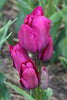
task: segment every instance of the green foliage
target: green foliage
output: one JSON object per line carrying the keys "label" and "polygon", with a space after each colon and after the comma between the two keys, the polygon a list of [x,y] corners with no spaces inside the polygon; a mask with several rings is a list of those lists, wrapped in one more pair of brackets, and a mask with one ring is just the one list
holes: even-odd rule
{"label": "green foliage", "polygon": [[53,95],[52,89],[48,88],[45,90],[44,89],[43,96],[43,100],[50,100],[51,95]]}
{"label": "green foliage", "polygon": [[6,78],[4,74],[0,72],[0,100],[11,100],[10,92],[6,85],[4,83],[6,80]]}
{"label": "green foliage", "polygon": [[63,58],[64,56],[67,60],[67,38],[65,38],[63,42],[62,52]]}
{"label": "green foliage", "polygon": [[59,57],[59,58],[63,65],[66,70],[67,68],[67,38],[65,38],[63,39],[62,48],[62,56],[64,57]]}
{"label": "green foliage", "polygon": [[[16,19],[12,21],[8,21],[7,24],[6,22],[4,27],[0,29],[0,49],[1,49],[4,42],[9,38],[9,40],[11,40],[12,43],[12,38],[10,30],[8,34],[9,26],[17,20],[17,17]],[[9,42],[9,43],[10,43],[11,42]]]}
{"label": "green foliage", "polygon": [[67,59],[63,57],[59,57],[59,58],[62,63],[64,68],[67,69]]}
{"label": "green foliage", "polygon": [[6,78],[5,76],[1,71],[0,73],[0,84],[2,84],[5,80],[6,82]]}
{"label": "green foliage", "polygon": [[[51,28],[50,34],[51,34],[53,41],[54,52],[52,58],[50,60],[51,63],[53,63],[59,60],[59,59],[58,59],[60,55],[65,54],[66,56],[65,51],[66,51],[66,47],[65,48],[63,48],[63,41],[64,41],[64,39],[66,38],[66,34],[67,34],[67,27],[66,27],[67,24],[66,22],[67,22],[66,14],[67,14],[67,6],[64,5],[62,10],[59,10],[57,7],[56,8],[58,12],[49,17],[51,19],[52,23],[53,24]],[[63,22],[65,24],[65,28],[62,29],[58,32],[58,29],[62,21],[62,20],[65,20]],[[53,23],[54,23],[54,24]],[[63,48],[63,49],[62,49]],[[64,52],[64,53],[63,53]]]}
{"label": "green foliage", "polygon": [[8,0],[0,0],[0,11],[1,11],[3,7]]}
{"label": "green foliage", "polygon": [[10,86],[19,93],[24,96],[30,100],[36,100],[33,98],[27,93],[23,90],[14,85],[10,83],[5,82],[5,84],[9,85]]}
{"label": "green foliage", "polygon": [[34,1],[36,0],[18,0],[14,2],[19,9],[20,10],[17,16],[18,18],[17,22],[16,23],[16,27],[15,27],[17,34],[19,30],[20,28],[22,23],[23,25],[24,21],[24,20],[27,14],[30,14],[33,10],[38,4],[39,3]]}

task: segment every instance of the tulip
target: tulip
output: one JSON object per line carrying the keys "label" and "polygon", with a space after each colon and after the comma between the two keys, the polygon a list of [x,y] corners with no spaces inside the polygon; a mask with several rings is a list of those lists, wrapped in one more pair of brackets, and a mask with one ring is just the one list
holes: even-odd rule
{"label": "tulip", "polygon": [[50,19],[46,18],[44,15],[43,10],[41,6],[39,6],[35,8],[33,12],[29,15],[27,15],[24,21],[24,24],[22,24],[20,30],[19,31],[18,38],[20,43],[23,48],[29,51],[34,53],[39,52],[40,52],[44,49],[45,49],[48,43],[48,39],[50,31],[50,23],[51,23]]}
{"label": "tulip", "polygon": [[41,60],[45,61],[50,59],[53,53],[53,44],[51,36],[49,36],[48,43],[48,44],[44,50],[42,52],[38,53],[38,59]]}
{"label": "tulip", "polygon": [[49,81],[49,77],[48,72],[46,67],[45,67],[41,70],[40,79],[40,88],[43,90],[47,88],[48,88]]}
{"label": "tulip", "polygon": [[38,73],[36,69],[36,66],[32,60],[26,63],[27,64],[22,64],[22,65],[20,69],[20,74],[19,72],[20,76],[20,81],[21,85],[27,89],[32,89],[36,88],[39,84],[39,78]]}
{"label": "tulip", "polygon": [[34,62],[32,62],[34,61],[30,59],[26,51],[25,52],[25,48],[24,50],[19,43],[17,44],[15,45],[17,46],[11,46],[10,44],[9,49],[10,53],[12,58],[14,67],[18,70],[20,78],[20,82],[24,88],[25,87],[27,89],[33,89],[37,87],[39,83],[39,78],[36,66]]}
{"label": "tulip", "polygon": [[9,45],[9,51],[11,55],[13,62],[13,66],[19,71],[21,64],[24,63],[30,59],[28,56],[27,52],[23,49],[19,43],[17,44],[15,45],[17,46],[13,46]]}

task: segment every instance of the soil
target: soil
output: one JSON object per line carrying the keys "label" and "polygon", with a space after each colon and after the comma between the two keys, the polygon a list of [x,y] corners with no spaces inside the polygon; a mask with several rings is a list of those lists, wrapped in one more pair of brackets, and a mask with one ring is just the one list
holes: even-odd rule
{"label": "soil", "polygon": [[[50,78],[50,82],[49,87],[53,89],[53,95],[52,95],[50,100],[67,100],[67,72],[63,67],[61,63],[56,63],[58,64],[52,65],[48,64],[47,68],[48,68]],[[12,83],[21,88],[24,89],[20,84],[19,81],[19,77],[18,73],[13,67],[12,60],[9,53],[9,45],[6,41],[5,44],[3,46],[2,50],[0,52],[0,71],[4,73],[6,75],[7,79],[8,82]],[[7,20],[16,18],[16,16],[18,12],[18,8],[13,4],[12,0],[9,0],[5,6],[3,10],[3,17],[0,23],[0,27],[2,26],[4,22],[3,20],[7,19]],[[26,98],[22,96],[18,93],[14,91],[10,86],[9,88],[11,92],[11,100],[27,100]],[[11,31],[14,32],[15,32],[14,25],[14,23],[11,27]],[[30,91],[24,90],[28,92]]]}

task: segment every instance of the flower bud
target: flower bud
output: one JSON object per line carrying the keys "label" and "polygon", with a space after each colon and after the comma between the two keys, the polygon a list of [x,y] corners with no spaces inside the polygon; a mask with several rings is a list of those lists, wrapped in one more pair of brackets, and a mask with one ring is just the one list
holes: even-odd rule
{"label": "flower bud", "polygon": [[20,82],[24,88],[25,87],[27,89],[32,89],[36,88],[39,84],[39,79],[37,70],[35,65],[33,61],[32,60],[26,63],[27,64],[22,64],[21,68],[20,69],[20,74],[19,72],[20,76]]}
{"label": "flower bud", "polygon": [[9,49],[9,51],[13,61],[13,66],[19,71],[21,64],[26,62],[26,61],[30,59],[28,56],[27,52],[23,49],[19,43],[17,44],[15,45],[17,46],[11,46],[10,44]]}
{"label": "flower bud", "polygon": [[40,78],[40,88],[43,90],[47,88],[49,83],[49,77],[48,72],[45,66],[41,71]]}

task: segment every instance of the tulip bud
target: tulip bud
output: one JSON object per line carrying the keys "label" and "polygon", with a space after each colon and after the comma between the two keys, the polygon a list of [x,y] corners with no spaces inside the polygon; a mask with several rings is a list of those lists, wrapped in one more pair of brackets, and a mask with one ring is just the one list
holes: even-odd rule
{"label": "tulip bud", "polygon": [[13,66],[19,71],[21,64],[24,63],[30,59],[28,56],[27,52],[25,52],[27,51],[23,49],[19,43],[17,44],[15,45],[17,46],[11,46],[10,44],[9,49],[9,51],[13,61]]}
{"label": "tulip bud", "polygon": [[40,78],[40,88],[43,90],[47,88],[49,83],[49,77],[48,72],[45,66],[41,71]]}
{"label": "tulip bud", "polygon": [[38,57],[39,60],[41,60],[45,61],[50,59],[53,53],[53,44],[51,36],[49,36],[48,43],[48,44],[45,49],[41,52],[39,52]]}
{"label": "tulip bud", "polygon": [[39,52],[41,52],[45,47],[46,49],[46,47],[48,43],[48,38],[50,31],[50,26],[51,20],[45,17],[43,11],[42,7],[40,6],[39,6],[35,8],[33,12],[29,15],[27,15],[24,21],[24,24],[22,24],[20,30],[19,31],[18,38],[20,43],[23,48],[29,51],[34,53]]}
{"label": "tulip bud", "polygon": [[27,89],[32,89],[36,88],[39,84],[39,79],[37,70],[35,64],[34,66],[34,62],[32,60],[26,63],[27,64],[22,64],[21,68],[20,69],[20,74],[19,72],[20,76],[20,81],[21,85]]}

